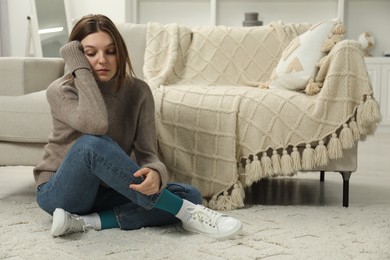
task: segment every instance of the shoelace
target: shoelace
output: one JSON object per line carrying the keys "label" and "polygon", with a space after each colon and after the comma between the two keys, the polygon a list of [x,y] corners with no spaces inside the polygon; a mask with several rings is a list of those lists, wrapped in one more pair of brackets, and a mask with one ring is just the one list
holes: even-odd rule
{"label": "shoelace", "polygon": [[93,226],[85,224],[84,220],[79,216],[78,215],[70,214],[70,218],[71,218],[69,227],[68,228],[65,233],[81,232],[79,231],[81,230],[84,232],[90,229],[93,229]]}
{"label": "shoelace", "polygon": [[209,209],[203,206],[199,206],[194,208],[190,211],[192,215],[193,218],[197,219],[202,223],[204,223],[210,226],[211,227],[215,228],[220,217],[224,216],[224,215],[217,212]]}

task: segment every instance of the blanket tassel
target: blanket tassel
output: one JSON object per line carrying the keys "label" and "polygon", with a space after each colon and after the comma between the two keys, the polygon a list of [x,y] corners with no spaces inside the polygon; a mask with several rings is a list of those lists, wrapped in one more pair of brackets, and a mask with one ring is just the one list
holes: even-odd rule
{"label": "blanket tassel", "polygon": [[253,182],[253,180],[251,174],[251,163],[249,158],[247,158],[245,166],[245,185],[247,186],[251,186]]}
{"label": "blanket tassel", "polygon": [[301,163],[301,157],[297,147],[294,146],[291,155],[292,160],[293,164],[293,168],[295,172],[299,171],[302,168]]}
{"label": "blanket tassel", "polygon": [[284,175],[290,175],[290,176],[294,174],[293,163],[293,161],[291,157],[287,152],[288,151],[284,149],[283,152],[283,154],[281,158],[281,165],[282,171]]}
{"label": "blanket tassel", "polygon": [[361,139],[365,137],[367,135],[368,131],[367,127],[366,126],[366,118],[364,117],[365,113],[363,111],[364,105],[364,101],[361,101],[357,108],[356,121],[360,135],[360,137]]}
{"label": "blanket tassel", "polygon": [[225,190],[221,195],[217,196],[218,195],[213,195],[209,202],[208,201],[207,205],[209,208],[214,209],[220,211],[233,210],[231,209],[241,208],[244,206],[245,192],[243,187],[240,181],[237,181],[234,185],[231,191],[231,193],[229,196],[229,192]]}
{"label": "blanket tassel", "polygon": [[271,158],[269,157],[268,156],[266,152],[263,152],[261,159],[261,162],[264,175],[268,177],[273,175],[273,171]]}
{"label": "blanket tassel", "polygon": [[216,202],[216,210],[224,211],[227,210],[231,210],[232,208],[232,204],[231,197],[229,196],[227,191],[224,191],[222,195],[219,196]]}
{"label": "blanket tassel", "polygon": [[238,174],[239,180],[241,183],[245,183],[245,168],[244,170],[242,162],[239,162],[238,165]]}
{"label": "blanket tassel", "polygon": [[367,95],[365,101],[361,101],[361,102],[358,107],[356,119],[360,134],[364,136],[371,133],[375,130],[376,124],[372,125],[373,122],[378,123],[380,122],[382,118],[379,110],[378,103],[373,99],[371,95]]}
{"label": "blanket tassel", "polygon": [[231,199],[232,209],[245,207],[244,206],[245,193],[244,188],[240,184],[239,182],[235,184],[231,192]]}
{"label": "blanket tassel", "polygon": [[352,132],[354,140],[356,141],[360,140],[360,133],[358,129],[357,123],[356,122],[355,117],[352,117],[350,123],[349,121],[349,126]]}
{"label": "blanket tassel", "polygon": [[316,146],[315,151],[315,162],[316,166],[326,166],[328,163],[329,162],[328,151],[325,145],[323,140],[320,140],[318,145]]}
{"label": "blanket tassel", "polygon": [[276,150],[273,150],[273,154],[271,158],[272,162],[273,169],[273,173],[275,176],[281,173],[282,172],[281,165],[281,161],[280,156]]}
{"label": "blanket tassel", "polygon": [[206,206],[204,202],[203,205],[208,207],[212,209],[216,209],[217,205],[217,195],[213,195],[209,202],[208,202]]}
{"label": "blanket tassel", "polygon": [[343,152],[341,143],[336,133],[332,133],[332,137],[331,137],[327,146],[328,150],[328,154],[330,159],[337,159],[342,157],[343,156]]}
{"label": "blanket tassel", "polygon": [[363,105],[362,112],[361,110],[361,115],[363,122],[366,125],[370,124],[371,122],[375,122],[377,123],[381,121],[381,114],[380,114],[377,102],[373,99],[371,95],[367,95],[366,99]]}
{"label": "blanket tassel", "polygon": [[320,92],[321,88],[323,84],[319,82],[314,82],[314,80],[310,79],[310,80],[305,89],[305,93],[309,95],[314,95]]}
{"label": "blanket tassel", "polygon": [[252,182],[255,182],[261,179],[263,174],[262,167],[257,155],[254,155],[253,158],[253,160],[251,164],[250,171],[251,174],[250,174]]}
{"label": "blanket tassel", "polygon": [[312,148],[310,144],[306,144],[306,147],[303,152],[302,157],[302,168],[306,170],[310,170],[314,168],[315,164],[315,158],[314,156],[315,152],[313,148]]}
{"label": "blanket tassel", "polygon": [[353,134],[351,128],[349,128],[348,124],[344,124],[342,129],[340,132],[339,138],[341,142],[341,144],[344,149],[348,149],[352,148],[355,144]]}

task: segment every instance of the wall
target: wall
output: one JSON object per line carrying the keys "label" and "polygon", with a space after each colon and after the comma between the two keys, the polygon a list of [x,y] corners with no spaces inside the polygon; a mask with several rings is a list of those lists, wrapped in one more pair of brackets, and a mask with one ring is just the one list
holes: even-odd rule
{"label": "wall", "polygon": [[28,27],[27,16],[31,15],[31,9],[29,0],[8,0],[8,7],[9,29],[9,46],[10,44],[9,52],[9,56],[25,56],[26,43],[27,37],[27,29]]}
{"label": "wall", "polygon": [[361,1],[346,1],[346,11],[345,22],[348,30],[347,33],[347,37],[353,39],[357,39],[359,35],[364,32],[372,32],[376,41],[374,48],[369,52],[374,56],[383,56],[383,52],[386,50],[390,51],[390,38],[389,34],[390,18],[390,0],[367,0]]}
{"label": "wall", "polygon": [[[146,23],[151,20],[163,23],[177,22],[189,25],[209,25],[213,23],[210,19],[210,0],[187,0],[183,1],[175,0],[139,0],[137,13],[132,11],[134,0],[116,0],[112,1],[102,0],[64,0],[69,3],[70,19],[75,20],[86,14],[93,13],[103,13],[110,17],[114,22],[119,23],[133,20],[134,13],[139,23]],[[249,0],[245,1],[235,0],[218,0],[216,19],[216,24],[241,26],[245,12],[252,11],[258,12],[265,23],[275,20],[283,19],[289,22],[314,22],[337,15],[337,0],[304,1],[296,0],[289,1],[285,0],[274,1],[259,1]],[[384,50],[390,50],[390,37],[388,37],[388,27],[390,23],[390,0],[346,0],[344,17],[347,28],[346,38],[356,39],[361,32],[370,31],[376,36],[376,44],[371,53],[375,56],[382,56]],[[27,29],[27,16],[31,14],[31,0],[0,0],[1,1],[8,1],[9,21],[10,27],[9,56],[24,56],[26,47]],[[283,9],[278,5],[284,4]]]}
{"label": "wall", "polygon": [[125,0],[116,0],[112,1],[102,0],[80,0],[74,1],[68,0],[70,12],[70,17],[73,22],[83,16],[87,14],[103,14],[107,16],[115,22],[118,23],[125,22]]}

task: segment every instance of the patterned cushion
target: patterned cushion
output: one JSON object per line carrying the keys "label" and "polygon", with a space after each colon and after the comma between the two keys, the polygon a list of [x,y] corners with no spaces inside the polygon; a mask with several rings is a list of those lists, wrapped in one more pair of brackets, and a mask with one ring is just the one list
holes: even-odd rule
{"label": "patterned cushion", "polygon": [[280,89],[286,89],[296,91],[301,91],[305,90],[306,86],[309,82],[310,79],[314,79],[317,72],[316,64],[318,63],[320,59],[327,54],[322,50],[323,46],[330,37],[333,29],[340,22],[336,19],[332,20],[327,20],[312,26],[308,31],[292,40],[291,42],[284,51],[280,60],[272,74],[269,86],[269,88]]}

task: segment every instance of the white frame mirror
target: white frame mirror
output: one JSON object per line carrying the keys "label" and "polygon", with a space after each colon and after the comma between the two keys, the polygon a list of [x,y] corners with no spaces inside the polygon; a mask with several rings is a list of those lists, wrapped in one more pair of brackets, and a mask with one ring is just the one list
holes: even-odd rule
{"label": "white frame mirror", "polygon": [[30,0],[31,2],[32,15],[28,19],[29,27],[26,48],[26,56],[45,57],[60,57],[59,50],[63,44],[67,42],[70,31],[69,30],[70,26],[69,11],[69,4],[68,0]]}

